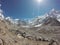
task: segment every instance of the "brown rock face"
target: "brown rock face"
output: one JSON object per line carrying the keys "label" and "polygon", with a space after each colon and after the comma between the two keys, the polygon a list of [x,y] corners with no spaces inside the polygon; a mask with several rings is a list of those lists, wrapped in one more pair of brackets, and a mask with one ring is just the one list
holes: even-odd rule
{"label": "brown rock face", "polygon": [[3,42],[2,38],[1,40],[0,38],[0,45],[4,45]]}

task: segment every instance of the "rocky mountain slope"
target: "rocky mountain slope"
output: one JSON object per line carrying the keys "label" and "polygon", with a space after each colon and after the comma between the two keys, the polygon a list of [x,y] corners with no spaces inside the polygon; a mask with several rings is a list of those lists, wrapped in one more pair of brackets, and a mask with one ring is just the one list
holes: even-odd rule
{"label": "rocky mountain slope", "polygon": [[60,45],[59,41],[60,43],[60,23],[58,19],[59,19],[57,15],[59,15],[60,13],[59,12],[54,10],[54,9],[49,13],[44,17],[46,18],[43,18],[43,19],[39,17],[40,18],[33,19],[36,21],[34,21],[30,24],[29,22],[28,25],[26,21],[22,21],[18,19],[13,19],[9,17],[4,18],[6,17],[3,15],[3,12],[0,8],[0,45]]}
{"label": "rocky mountain slope", "polygon": [[[60,22],[60,11],[56,11],[55,9],[52,9],[49,13],[47,13],[44,15],[43,16],[39,16],[33,19],[32,19],[32,21],[31,20],[33,26],[37,27],[43,25],[44,23],[49,23],[49,22],[53,24],[55,24],[55,23],[58,24]],[[55,26],[55,25],[52,25]],[[58,23],[57,23],[58,22]]]}
{"label": "rocky mountain slope", "polygon": [[50,18],[46,18],[44,21],[43,25],[47,25],[54,26],[60,26],[60,23],[57,19],[49,17]]}
{"label": "rocky mountain slope", "polygon": [[[60,39],[59,37],[59,33],[58,32],[54,32],[54,29],[50,27],[49,26],[47,30],[43,28],[41,28],[41,29],[39,28],[40,30],[38,30],[38,28],[35,29],[35,28],[28,28],[27,30],[26,28],[22,28],[21,26],[19,29],[18,27],[15,28],[14,27],[11,27],[11,25],[8,24],[8,25],[5,25],[5,23],[2,24],[2,22],[0,22],[2,25],[5,25],[5,26],[1,26],[1,28],[0,28],[0,43],[1,45],[44,45],[45,44],[45,45],[50,45],[51,44],[51,45],[54,44],[55,45],[59,44],[59,39]],[[55,30],[55,31],[58,31],[60,28],[56,28],[56,29],[58,29],[58,30]],[[48,30],[49,29],[51,28],[51,30]],[[44,30],[46,30],[45,32]],[[55,37],[56,35],[57,37]],[[45,27],[45,28],[47,28]],[[54,27],[55,28],[55,27]],[[37,29],[37,30],[36,29]],[[44,30],[43,29],[44,29]],[[53,32],[52,32],[53,31]]]}

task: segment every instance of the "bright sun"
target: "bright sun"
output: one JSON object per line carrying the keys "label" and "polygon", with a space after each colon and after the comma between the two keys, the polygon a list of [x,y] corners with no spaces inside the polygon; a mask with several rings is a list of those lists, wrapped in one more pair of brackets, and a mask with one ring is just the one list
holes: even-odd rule
{"label": "bright sun", "polygon": [[40,3],[44,0],[37,0],[38,3]]}

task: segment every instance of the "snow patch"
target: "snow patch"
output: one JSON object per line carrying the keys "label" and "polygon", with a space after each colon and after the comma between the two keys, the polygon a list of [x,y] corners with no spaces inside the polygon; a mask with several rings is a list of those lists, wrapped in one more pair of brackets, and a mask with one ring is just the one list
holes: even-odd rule
{"label": "snow patch", "polygon": [[0,8],[0,19],[3,20],[4,18],[3,12]]}
{"label": "snow patch", "polygon": [[43,24],[37,24],[39,25],[35,25],[34,27],[39,27]]}

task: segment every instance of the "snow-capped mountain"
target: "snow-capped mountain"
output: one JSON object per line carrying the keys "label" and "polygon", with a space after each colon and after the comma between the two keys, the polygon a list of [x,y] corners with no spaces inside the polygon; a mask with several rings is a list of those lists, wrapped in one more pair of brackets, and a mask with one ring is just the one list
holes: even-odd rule
{"label": "snow-capped mountain", "polygon": [[48,14],[49,17],[58,18],[60,15],[60,11],[58,11],[54,9],[52,9]]}
{"label": "snow-capped mountain", "polygon": [[17,19],[13,19],[10,17],[6,17],[5,20],[8,21],[13,24],[19,26],[23,26],[27,25],[27,22],[23,20]]}
{"label": "snow-capped mountain", "polygon": [[10,17],[6,17],[5,20],[10,23],[13,24],[15,23],[13,19]]}
{"label": "snow-capped mountain", "polygon": [[[45,14],[46,15],[40,16],[39,16],[33,19],[32,21],[32,25],[35,25],[33,26],[38,27],[44,24],[45,23],[51,22],[52,25],[55,21],[56,23],[54,24],[58,23],[59,26],[60,22],[59,24],[60,18],[60,11],[56,11],[55,9],[52,9],[50,12]],[[52,23],[52,21],[53,21],[53,22]]]}
{"label": "snow-capped mountain", "polygon": [[49,17],[57,19],[59,22],[60,20],[60,11],[58,10],[52,9],[48,14],[47,18],[48,17]]}
{"label": "snow-capped mountain", "polygon": [[15,24],[20,25],[27,25],[26,21],[18,19],[14,19]]}
{"label": "snow-capped mountain", "polygon": [[14,19],[8,16],[9,17],[4,17],[3,12],[1,8],[1,3],[0,5],[0,20],[5,20],[5,22],[9,22],[7,23],[11,24],[20,26],[27,25],[26,21],[18,19]]}
{"label": "snow-capped mountain", "polygon": [[1,3],[0,6],[0,20],[3,20],[4,18],[3,12],[1,8]]}
{"label": "snow-capped mountain", "polygon": [[[55,11],[57,10],[53,9],[48,13],[47,13],[42,16],[38,16],[34,18],[31,20],[25,21],[27,20],[14,19],[10,17],[4,17],[2,9],[0,9],[0,18],[1,20],[5,20],[10,23],[15,25],[25,27],[30,27],[28,26],[33,27],[38,27],[42,25],[46,25],[44,24],[49,25],[51,24],[52,26],[53,23],[58,25],[60,25],[60,21],[59,23],[60,19],[60,11]],[[57,23],[58,23],[59,24],[57,24]]]}
{"label": "snow-capped mountain", "polygon": [[60,13],[57,17],[57,19],[60,23]]}
{"label": "snow-capped mountain", "polygon": [[50,18],[46,17],[48,18],[44,19],[43,26],[45,25],[52,26],[60,26],[60,22],[55,18],[49,17]]}
{"label": "snow-capped mountain", "polygon": [[3,12],[0,8],[0,20],[3,20],[4,18]]}
{"label": "snow-capped mountain", "polygon": [[36,17],[29,22],[31,22],[31,26],[32,24],[33,26],[41,24],[43,19],[45,19],[45,17],[43,16],[40,16]]}

